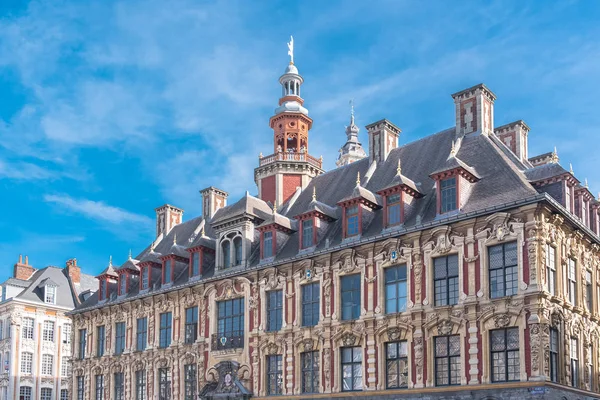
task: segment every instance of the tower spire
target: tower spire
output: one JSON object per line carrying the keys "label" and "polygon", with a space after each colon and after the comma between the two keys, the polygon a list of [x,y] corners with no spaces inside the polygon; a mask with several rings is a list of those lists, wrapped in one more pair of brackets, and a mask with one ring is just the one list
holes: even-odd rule
{"label": "tower spire", "polygon": [[350,109],[350,125],[347,126],[345,131],[347,138],[346,142],[339,151],[339,155],[336,164],[338,167],[346,165],[366,157],[367,155],[358,139],[359,128],[355,123],[354,99],[349,99]]}

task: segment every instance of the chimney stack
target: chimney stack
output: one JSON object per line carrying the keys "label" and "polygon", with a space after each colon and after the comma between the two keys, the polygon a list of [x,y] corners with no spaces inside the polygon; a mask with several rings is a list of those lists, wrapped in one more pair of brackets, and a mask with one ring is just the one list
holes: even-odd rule
{"label": "chimney stack", "polygon": [[384,161],[392,150],[398,147],[398,142],[401,131],[399,128],[386,119],[381,120],[366,126],[369,138],[369,160],[371,164],[374,161],[380,162]]}
{"label": "chimney stack", "polygon": [[226,207],[227,201],[228,193],[224,191],[211,186],[200,191],[200,193],[202,196],[203,205],[203,209],[202,214],[205,219],[209,219],[213,217],[216,212],[221,208]]}
{"label": "chimney stack", "polygon": [[66,267],[67,273],[73,284],[79,284],[81,280],[81,268],[77,265],[77,261],[75,257],[66,261]]}
{"label": "chimney stack", "polygon": [[526,162],[528,159],[528,134],[530,129],[522,119],[499,127],[494,129],[494,132],[498,139],[504,143],[522,162]]}
{"label": "chimney stack", "polygon": [[14,270],[13,277],[17,279],[23,280],[27,280],[34,274],[35,270],[32,266],[28,264],[28,256],[25,256],[25,261],[23,264],[23,256],[19,254],[19,260],[14,266]]}
{"label": "chimney stack", "polygon": [[184,210],[173,206],[168,204],[167,204],[155,209],[156,213],[156,236],[159,237],[163,232],[165,237],[171,229],[182,222],[182,219]]}
{"label": "chimney stack", "polygon": [[462,137],[469,134],[480,134],[489,135],[494,132],[493,123],[494,112],[493,108],[496,97],[484,84],[480,84],[456,93],[452,95],[455,103],[456,127],[457,137]]}

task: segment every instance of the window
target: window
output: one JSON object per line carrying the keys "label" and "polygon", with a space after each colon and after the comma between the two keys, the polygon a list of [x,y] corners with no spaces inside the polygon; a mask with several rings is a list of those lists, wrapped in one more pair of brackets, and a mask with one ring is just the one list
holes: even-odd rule
{"label": "window", "polygon": [[147,289],[149,286],[149,276],[151,272],[150,266],[146,266],[148,267],[143,267],[141,273],[141,288],[143,289]]}
{"label": "window", "polygon": [[32,374],[32,367],[33,353],[25,352],[24,351],[21,355],[21,365],[20,370],[22,374]]}
{"label": "window", "polygon": [[230,242],[229,240],[225,240],[222,244],[223,265],[224,268],[228,268],[231,267],[231,261],[230,246]]}
{"label": "window", "polygon": [[279,331],[282,326],[283,303],[282,294],[282,290],[277,290],[273,291],[266,292],[267,298],[267,331]]}
{"label": "window", "polygon": [[124,374],[121,372],[116,372],[118,373],[114,373],[114,400],[124,400]]}
{"label": "window", "polygon": [[185,321],[185,343],[188,344],[194,343],[197,339],[198,325],[198,306],[194,307],[188,308],[185,311],[186,318]]}
{"label": "window", "polygon": [[398,193],[387,196],[386,202],[387,208],[387,222],[388,226],[392,226],[397,225],[401,223],[401,195],[402,194]]}
{"label": "window", "polygon": [[161,368],[158,370],[159,380],[159,400],[171,400],[171,376],[170,369],[166,368]]}
{"label": "window", "polygon": [[234,250],[234,266],[238,266],[242,264],[242,257],[243,253],[242,252],[242,241],[241,237],[237,237],[233,240]]}
{"label": "window", "polygon": [[117,322],[115,325],[115,354],[119,355],[123,353],[125,349],[125,322]]}
{"label": "window", "polygon": [[85,358],[85,354],[87,343],[87,329],[80,329],[79,332],[79,356],[80,360]]}
{"label": "window", "polygon": [[488,247],[489,261],[489,271],[490,297],[495,298],[513,295],[517,293],[518,279],[518,269],[517,242],[511,242],[494,246]]}
{"label": "window", "polygon": [[72,367],[70,358],[64,357],[62,358],[61,367],[61,376],[64,377],[68,377],[71,375],[71,371]]}
{"label": "window", "polygon": [[106,298],[107,292],[107,285],[106,280],[102,279],[100,281],[100,288],[99,299],[101,300]]}
{"label": "window", "polygon": [[548,243],[546,246],[546,267],[547,285],[547,289],[551,295],[556,295],[556,249]]}
{"label": "window", "polygon": [[77,376],[77,400],[84,400],[85,388],[84,376]]}
{"label": "window", "polygon": [[52,389],[50,388],[41,388],[40,399],[41,400],[52,400]]}
{"label": "window", "polygon": [[191,255],[192,271],[191,275],[194,276],[199,276],[200,274],[200,253],[196,252],[192,252]]}
{"label": "window", "polygon": [[159,342],[159,348],[164,348],[168,347],[171,343],[172,329],[172,312],[167,312],[165,313],[161,313],[160,316]]}
{"label": "window", "polygon": [[62,327],[62,342],[65,344],[70,344],[71,342],[72,325],[70,324],[64,324]]}
{"label": "window", "polygon": [[271,231],[267,231],[262,233],[263,237],[263,258],[269,258],[273,256],[273,234]]}
{"label": "window", "polygon": [[434,338],[435,354],[435,380],[436,386],[456,385],[460,384],[461,365],[460,356],[460,339],[459,335],[453,335],[449,336],[439,336]]}
{"label": "window", "polygon": [[499,382],[516,381],[520,380],[519,341],[519,333],[517,327],[512,328],[492,330],[490,334],[491,364],[491,370],[492,382]]}
{"label": "window", "polygon": [[440,200],[441,212],[442,214],[447,212],[452,211],[457,209],[457,192],[456,177],[452,177],[440,181]]}
{"label": "window", "polygon": [[105,326],[98,326],[97,329],[97,336],[96,340],[97,348],[97,356],[100,357],[104,355],[105,341]]}
{"label": "window", "polygon": [[310,283],[302,286],[302,326],[308,327],[317,325],[320,317],[320,287],[319,283]]}
{"label": "window", "polygon": [[385,268],[385,285],[386,307],[386,313],[388,314],[406,311],[407,297],[407,269],[405,264],[394,267]]}
{"label": "window", "polygon": [[3,340],[4,338],[4,321],[0,321],[0,340]]}
{"label": "window", "polygon": [[347,391],[362,390],[362,347],[348,347],[340,349],[341,353],[342,384],[342,391]]}
{"label": "window", "polygon": [[69,400],[68,391],[67,389],[61,389],[60,396],[60,400]]}
{"label": "window", "polygon": [[346,237],[356,236],[360,233],[359,228],[359,210],[358,205],[354,205],[346,208],[345,210],[346,222]]}
{"label": "window", "polygon": [[567,184],[565,184],[565,204],[567,211],[571,212],[572,210],[571,206],[572,198],[572,194],[571,187]]}
{"label": "window", "polygon": [[27,386],[21,386],[20,389],[19,396],[20,394],[19,400],[32,400],[32,388]]}
{"label": "window", "polygon": [[443,257],[439,257],[434,260],[434,267],[435,305],[440,306],[455,305],[458,301],[458,273],[459,269],[458,262],[458,256],[456,254]]}
{"label": "window", "polygon": [[578,345],[578,338],[570,338],[570,355],[571,377],[571,386],[575,387],[579,387],[579,363],[578,356],[579,352]]}
{"label": "window", "polygon": [[360,274],[356,274],[352,275],[344,276],[340,278],[341,286],[341,294],[342,320],[351,320],[359,318],[360,314],[361,301],[360,284]]}
{"label": "window", "polygon": [[314,245],[313,226],[313,220],[312,219],[302,220],[302,249],[310,248]]}
{"label": "window", "polygon": [[592,296],[593,296],[592,287],[592,276],[591,271],[586,270],[586,305],[588,312],[592,312],[593,301]]}
{"label": "window", "polygon": [[163,282],[166,284],[171,282],[172,280],[172,261],[170,260],[165,260],[164,263],[164,271]]}
{"label": "window", "polygon": [[45,288],[45,303],[51,304],[55,304],[56,298],[56,286],[50,285],[46,285]]}
{"label": "window", "polygon": [[44,321],[43,324],[43,340],[45,341],[54,342],[54,327],[55,325],[53,321]]}
{"label": "window", "polygon": [[96,375],[95,378],[95,400],[104,400],[104,376],[102,375]]}
{"label": "window", "polygon": [[267,357],[267,382],[266,389],[268,395],[274,395],[281,394],[282,392],[283,369],[282,364],[282,355],[271,355]]}
{"label": "window", "polygon": [[317,393],[319,390],[319,351],[301,352],[301,366],[302,380],[301,385],[302,393]]}
{"label": "window", "polygon": [[241,298],[217,302],[217,307],[218,313],[217,317],[218,331],[218,337],[220,348],[237,348],[243,346],[244,318],[244,299]]}
{"label": "window", "polygon": [[593,352],[593,345],[590,343],[588,346],[587,358],[586,359],[587,375],[589,378],[589,382],[590,388],[593,388],[595,379],[593,371],[593,360],[592,358],[594,353]]}
{"label": "window", "polygon": [[576,267],[575,260],[569,257],[568,262],[568,273],[567,294],[568,300],[572,305],[576,306],[577,293],[576,286],[577,282],[576,281]]}
{"label": "window", "polygon": [[197,373],[195,364],[189,364],[184,366],[184,400],[197,400]]}
{"label": "window", "polygon": [[394,342],[386,343],[386,387],[389,389],[404,388],[408,388],[408,350],[407,341],[400,341],[398,342]]}
{"label": "window", "polygon": [[122,295],[126,294],[127,288],[127,275],[124,273],[119,276],[119,294]]}
{"label": "window", "polygon": [[34,333],[34,320],[35,319],[26,317],[27,318],[23,318],[22,323],[22,338],[25,339],[33,339]]}
{"label": "window", "polygon": [[551,327],[550,332],[550,381],[558,383],[559,359],[559,333],[557,329]]}
{"label": "window", "polygon": [[53,356],[49,354],[43,354],[42,357],[42,361],[41,374],[44,375],[53,375]]}
{"label": "window", "polygon": [[147,318],[143,317],[136,320],[136,351],[142,351],[146,349],[147,339]]}
{"label": "window", "polygon": [[134,398],[137,400],[146,400],[146,375],[145,370],[139,370],[135,372],[136,381],[135,388],[136,397]]}

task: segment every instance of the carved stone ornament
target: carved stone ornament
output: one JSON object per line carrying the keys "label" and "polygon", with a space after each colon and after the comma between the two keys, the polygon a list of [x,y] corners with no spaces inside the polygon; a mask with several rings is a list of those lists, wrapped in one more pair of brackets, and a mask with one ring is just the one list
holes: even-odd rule
{"label": "carved stone ornament", "polygon": [[438,335],[443,336],[449,335],[452,333],[453,329],[453,324],[451,321],[447,320],[442,320],[444,321],[439,322],[437,326]]}
{"label": "carved stone ornament", "polygon": [[500,314],[502,315],[495,316],[494,319],[494,326],[497,328],[502,328],[508,326],[510,323],[511,318],[509,314]]}
{"label": "carved stone ornament", "polygon": [[270,343],[266,346],[265,350],[266,354],[270,355],[274,355],[278,353],[279,348],[278,347],[275,343]]}
{"label": "carved stone ornament", "polygon": [[388,340],[393,341],[398,340],[400,337],[400,332],[399,328],[395,327],[394,327],[387,329]]}
{"label": "carved stone ornament", "polygon": [[199,398],[202,399],[209,400],[221,398],[227,398],[232,395],[238,396],[243,399],[247,399],[251,396],[251,392],[244,386],[240,380],[239,373],[240,367],[239,363],[232,361],[223,361],[214,366],[218,378],[217,382],[208,382],[199,393]]}
{"label": "carved stone ornament", "polygon": [[303,345],[303,348],[305,352],[312,351],[313,349],[314,343],[312,339],[306,339],[302,341]]}
{"label": "carved stone ornament", "polygon": [[357,337],[352,333],[351,332],[347,332],[342,335],[341,340],[344,346],[348,347],[350,346],[354,346],[357,341]]}

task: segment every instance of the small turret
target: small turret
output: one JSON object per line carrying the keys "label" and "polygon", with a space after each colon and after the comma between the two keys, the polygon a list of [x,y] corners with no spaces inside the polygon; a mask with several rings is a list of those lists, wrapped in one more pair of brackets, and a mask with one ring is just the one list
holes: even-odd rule
{"label": "small turret", "polygon": [[343,166],[367,157],[366,151],[364,149],[358,139],[359,128],[355,125],[354,106],[352,99],[350,102],[351,106],[351,114],[350,123],[346,128],[347,141],[339,151],[339,157],[335,164],[339,167]]}

